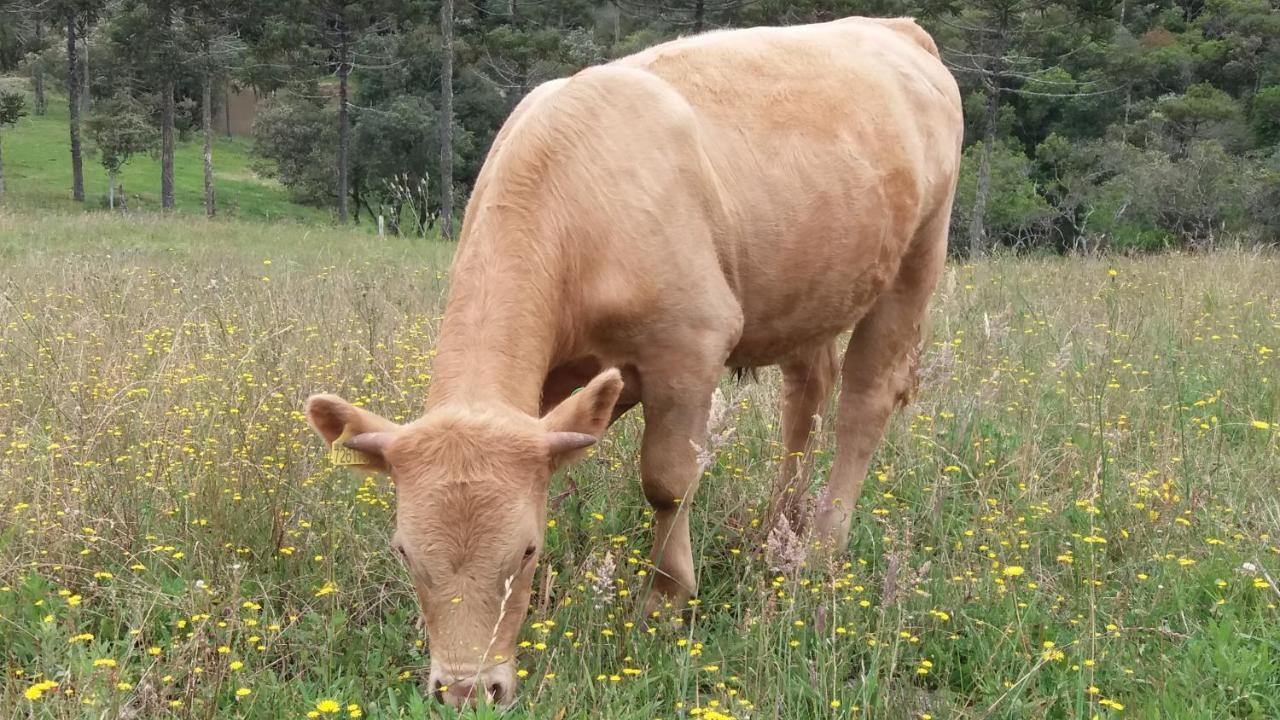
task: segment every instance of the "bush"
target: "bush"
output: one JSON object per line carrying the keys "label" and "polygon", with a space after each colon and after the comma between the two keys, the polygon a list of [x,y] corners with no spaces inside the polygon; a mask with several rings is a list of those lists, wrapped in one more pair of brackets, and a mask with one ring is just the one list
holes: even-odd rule
{"label": "bush", "polygon": [[332,205],[336,194],[336,165],[337,131],[335,114],[320,98],[324,97],[317,87],[300,94],[277,95],[261,112],[254,123],[253,131],[255,152],[265,160],[256,169],[264,175],[278,179],[287,190],[292,201],[318,206]]}
{"label": "bush", "polygon": [[1273,85],[1262,89],[1254,96],[1250,122],[1251,129],[1256,143],[1260,146],[1269,146],[1280,143],[1280,86]]}
{"label": "bush", "polygon": [[[1033,163],[1017,148],[997,141],[992,153],[990,192],[986,203],[984,220],[990,244],[1029,246],[1045,243],[1049,235],[1053,213],[1045,199],[1038,193],[1036,184],[1032,178]],[[964,151],[952,215],[952,236],[967,234],[972,216],[976,194],[977,178],[983,145],[980,141],[972,145]],[[955,240],[953,246],[967,245],[965,241]]]}
{"label": "bush", "polygon": [[1252,167],[1245,184],[1246,188],[1244,200],[1249,219],[1259,234],[1259,242],[1270,245],[1280,244],[1280,146],[1272,150],[1269,156],[1263,158]]}
{"label": "bush", "polygon": [[1130,169],[1124,180],[1130,192],[1131,205],[1126,212],[1127,218],[1143,227],[1158,227],[1172,233],[1188,244],[1201,247],[1212,245],[1223,235],[1243,232],[1247,229],[1243,182],[1250,169],[1245,161],[1227,154],[1221,145],[1213,141],[1199,141],[1191,145],[1185,158],[1176,160],[1162,153],[1150,151],[1143,155],[1143,161]]}
{"label": "bush", "polygon": [[[427,206],[434,202],[436,190],[428,190],[424,198],[422,190],[435,187],[430,181],[430,171],[437,169],[440,153],[438,110],[425,97],[403,96],[391,100],[386,107],[367,108],[361,111],[353,131],[352,148],[353,193],[358,204],[372,215],[387,214],[393,232],[424,232],[429,220]],[[454,167],[463,164],[463,158],[474,152],[473,136],[464,128],[455,124],[454,141]],[[402,207],[408,202],[417,222],[409,222],[410,218],[401,218]]]}
{"label": "bush", "polygon": [[133,155],[154,149],[159,140],[157,128],[150,122],[145,109],[126,94],[97,102],[85,123],[85,134],[99,155],[103,167],[113,178]]}

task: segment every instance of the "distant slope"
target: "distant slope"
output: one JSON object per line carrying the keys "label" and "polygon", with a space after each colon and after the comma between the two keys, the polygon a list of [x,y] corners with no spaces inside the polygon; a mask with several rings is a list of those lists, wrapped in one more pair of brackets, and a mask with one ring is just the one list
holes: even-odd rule
{"label": "distant slope", "polygon": [[[67,210],[78,206],[70,199],[71,173],[66,101],[64,97],[50,96],[48,115],[37,117],[29,115],[12,128],[0,130],[7,192],[3,202],[12,207],[38,207]],[[330,212],[291,203],[284,189],[273,181],[256,175],[251,168],[251,140],[218,136],[213,151],[217,211],[219,215],[258,220],[288,219],[310,223],[329,223]],[[201,137],[197,131],[178,144],[175,156],[175,192],[177,212],[203,214],[203,177]],[[130,212],[148,212],[160,210],[160,171],[158,157],[144,155],[133,157],[121,173]],[[85,138],[85,209],[106,209],[108,179],[90,142]],[[0,78],[0,88],[27,90],[24,83]]]}

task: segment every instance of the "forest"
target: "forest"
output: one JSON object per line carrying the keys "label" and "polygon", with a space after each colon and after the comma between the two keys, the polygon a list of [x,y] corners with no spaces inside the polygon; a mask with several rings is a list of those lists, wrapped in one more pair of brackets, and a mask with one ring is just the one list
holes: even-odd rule
{"label": "forest", "polygon": [[204,138],[206,213],[216,214],[214,123],[230,90],[248,89],[266,99],[253,124],[256,171],[281,183],[295,202],[329,209],[338,224],[385,222],[392,233],[452,235],[491,140],[515,104],[537,84],[681,35],[754,25],[818,22],[850,15],[913,16],[933,35],[962,88],[966,118],[964,162],[952,218],[952,249],[958,255],[980,255],[997,247],[1064,252],[1127,251],[1273,245],[1280,241],[1280,10],[1261,0],[476,0],[0,0],[0,76],[21,77],[27,90],[0,94],[0,143],[19,116],[44,114],[55,101],[68,107],[74,199],[83,200],[82,163],[99,162],[111,174],[141,152],[159,157],[162,207],[173,207],[173,148],[178,138]]}

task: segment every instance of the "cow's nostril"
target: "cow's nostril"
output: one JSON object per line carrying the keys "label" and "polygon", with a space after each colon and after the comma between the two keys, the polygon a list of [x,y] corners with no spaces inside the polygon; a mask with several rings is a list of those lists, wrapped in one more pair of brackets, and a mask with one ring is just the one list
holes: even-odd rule
{"label": "cow's nostril", "polygon": [[489,690],[490,699],[494,702],[502,702],[504,699],[504,686],[499,682],[495,682],[490,685]]}
{"label": "cow's nostril", "polygon": [[441,683],[438,680],[432,679],[429,682],[429,691],[431,696],[439,703],[443,704],[444,702],[443,692]]}

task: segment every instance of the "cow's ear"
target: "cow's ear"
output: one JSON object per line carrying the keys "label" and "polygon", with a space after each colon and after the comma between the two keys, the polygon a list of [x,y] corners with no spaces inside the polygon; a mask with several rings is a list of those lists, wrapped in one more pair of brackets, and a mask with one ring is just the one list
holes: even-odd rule
{"label": "cow's ear", "polygon": [[568,397],[543,417],[542,424],[546,434],[547,450],[554,468],[579,460],[585,448],[596,442],[606,429],[623,386],[621,374],[617,369],[608,369],[591,380],[586,387]]}
{"label": "cow's ear", "polygon": [[385,457],[386,448],[394,438],[400,426],[376,414],[357,407],[334,395],[323,394],[310,396],[306,402],[304,410],[308,423],[323,439],[330,448],[330,458],[334,462],[364,470],[390,473],[390,466]]}

